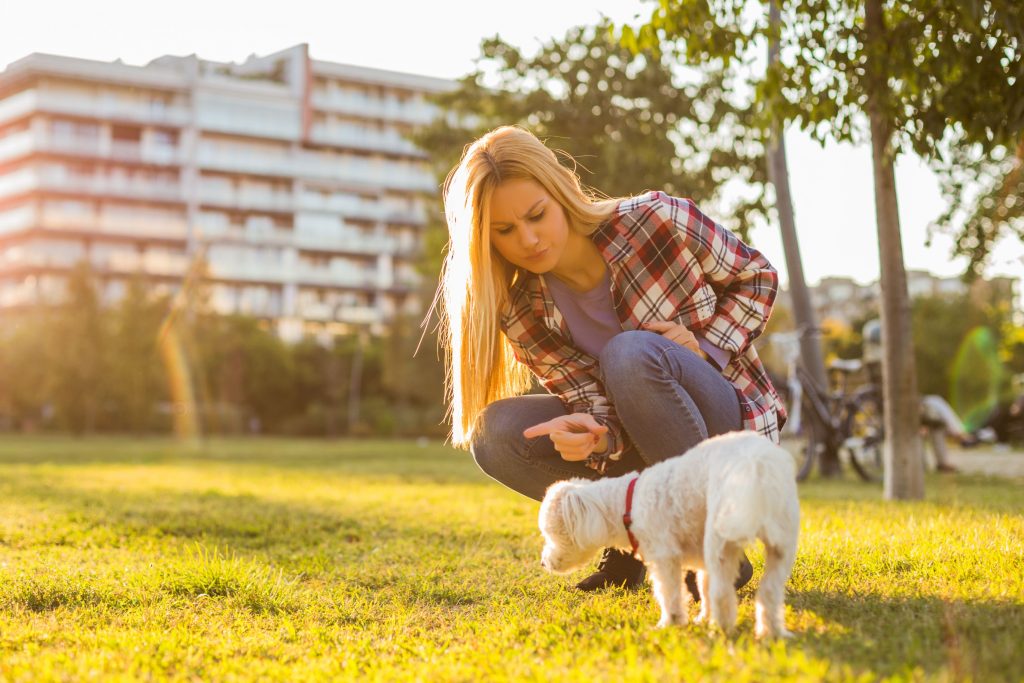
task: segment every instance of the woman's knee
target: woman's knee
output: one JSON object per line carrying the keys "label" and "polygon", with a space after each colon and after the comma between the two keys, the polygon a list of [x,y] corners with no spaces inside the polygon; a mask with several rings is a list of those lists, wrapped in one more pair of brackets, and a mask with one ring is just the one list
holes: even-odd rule
{"label": "woman's knee", "polygon": [[505,461],[511,453],[513,444],[523,440],[522,431],[516,416],[513,398],[496,401],[486,406],[480,415],[471,441],[470,450],[478,466],[487,474],[492,475],[499,463]]}
{"label": "woman's knee", "polygon": [[514,397],[498,400],[485,407],[478,419],[470,447],[471,452],[478,465],[484,472],[493,477],[515,461],[522,462],[529,443],[522,433],[526,428],[565,414],[565,407],[556,396],[539,394]]}
{"label": "woman's knee", "polygon": [[666,349],[688,351],[670,346],[675,343],[653,332],[638,330],[623,332],[614,336],[607,344],[600,355],[599,362],[602,374],[607,388],[612,391],[618,388],[652,376],[658,373],[664,373],[663,361]]}

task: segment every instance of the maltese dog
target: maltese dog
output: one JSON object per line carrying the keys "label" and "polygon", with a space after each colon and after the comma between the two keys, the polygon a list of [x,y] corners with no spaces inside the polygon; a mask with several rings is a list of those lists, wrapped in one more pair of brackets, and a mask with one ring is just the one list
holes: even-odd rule
{"label": "maltese dog", "polygon": [[765,568],[756,597],[756,636],[789,637],[784,621],[784,594],[796,554],[799,529],[799,507],[793,458],[786,450],[754,432],[733,432],[706,440],[684,454],[653,465],[639,473],[597,480],[573,479],[549,486],[539,512],[539,526],[545,540],[541,563],[548,572],[567,573],[582,567],[603,547],[630,549],[647,565],[661,614],[658,627],[687,623],[690,595],[683,585],[684,569],[695,569],[702,602],[697,622],[710,621],[729,633],[737,617],[737,596],[733,587],[742,551],[757,538],[765,545]]}

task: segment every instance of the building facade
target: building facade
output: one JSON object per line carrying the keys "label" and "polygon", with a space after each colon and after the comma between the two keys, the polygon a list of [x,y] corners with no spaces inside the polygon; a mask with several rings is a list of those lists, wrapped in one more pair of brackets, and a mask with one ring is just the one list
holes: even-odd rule
{"label": "building facade", "polygon": [[141,275],[156,288],[175,293],[199,263],[209,281],[210,304],[219,312],[253,315],[269,321],[284,338],[345,334],[357,328],[379,331],[398,314],[418,310],[416,264],[427,212],[439,189],[424,155],[403,136],[436,114],[426,97],[455,86],[451,81],[314,60],[303,44],[268,56],[252,56],[242,64],[210,62],[196,57],[161,56],[144,67],[34,54],[11,64],[0,75],[0,311],[60,301],[69,272],[79,261],[88,260],[99,277],[104,301],[117,301],[131,278]]}

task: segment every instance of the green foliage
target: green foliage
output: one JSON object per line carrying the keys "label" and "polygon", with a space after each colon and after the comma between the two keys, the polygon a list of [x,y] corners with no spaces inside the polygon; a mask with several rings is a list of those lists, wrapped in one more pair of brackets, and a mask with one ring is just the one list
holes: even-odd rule
{"label": "green foliage", "polygon": [[[202,283],[187,286],[188,294],[174,301],[148,295],[141,281],[130,282],[124,297],[113,307],[100,307],[94,276],[84,264],[74,272],[66,304],[50,309],[39,309],[14,318],[0,332],[0,429],[57,429],[85,433],[100,431],[165,432],[171,428],[171,383],[177,378],[193,387],[196,404],[180,406],[197,415],[201,435],[234,434],[252,431],[300,435],[387,434],[405,435],[438,434],[443,431],[443,369],[439,360],[428,352],[412,358],[417,335],[413,334],[414,321],[399,319],[390,335],[360,342],[356,336],[339,339],[329,348],[309,339],[294,345],[284,344],[265,321],[242,316],[219,316],[208,311]],[[161,334],[163,325],[173,323],[185,362],[178,378],[165,365],[161,345],[171,343]]]}
{"label": "green foliage", "polygon": [[37,427],[49,394],[48,379],[52,371],[48,364],[51,349],[46,345],[50,331],[50,317],[47,311],[37,310],[6,322],[0,328],[0,414],[0,424],[33,432]]}
{"label": "green foliage", "polygon": [[1015,152],[1012,146],[999,145],[986,153],[980,145],[953,145],[945,156],[933,161],[932,166],[939,176],[943,193],[948,202],[946,210],[929,228],[929,244],[936,233],[951,234],[955,240],[953,255],[968,257],[967,275],[970,280],[981,275],[998,242],[1005,238],[1015,238],[1024,242],[1024,139],[1022,138]]}
{"label": "green foliage", "polygon": [[[748,82],[765,108],[783,121],[792,122],[821,141],[828,139],[861,141],[867,138],[869,98],[883,116],[886,139],[892,134],[892,152],[912,150],[931,163],[943,179],[948,208],[937,227],[957,235],[956,253],[971,256],[971,272],[980,272],[995,240],[1004,234],[1024,236],[1020,215],[1022,138],[1024,130],[1024,49],[1024,5],[1017,0],[962,2],[954,0],[901,0],[883,3],[884,33],[873,39],[866,30],[865,3],[852,0],[800,0],[781,4],[780,62],[763,74],[747,73]],[[721,61],[727,64],[748,61],[763,53],[769,33],[767,3],[758,3],[762,12],[752,14],[751,4],[742,0],[662,0],[642,27],[623,32],[623,41],[648,49],[665,41],[678,43],[689,64]],[[978,191],[963,192],[965,184]]]}
{"label": "green foliage", "polygon": [[[919,373],[919,386],[921,394],[937,394],[951,401],[953,388],[958,383],[970,383],[972,379],[987,382],[987,378],[980,377],[980,368],[957,367],[955,361],[972,331],[978,329],[986,329],[994,343],[993,351],[986,360],[987,363],[1002,363],[997,350],[1004,345],[1003,339],[1012,329],[1011,310],[1007,301],[994,300],[976,295],[920,297],[913,301],[912,318],[916,364],[919,368],[928,369]],[[1005,363],[1005,372],[996,393],[1001,398],[1008,399],[1009,381],[1013,367]],[[978,389],[975,393],[988,394],[987,389]]]}
{"label": "green foliage", "polygon": [[91,431],[96,427],[99,409],[108,394],[110,384],[105,381],[109,367],[107,349],[111,335],[107,318],[101,314],[100,303],[95,279],[88,263],[83,261],[74,268],[68,280],[66,298],[51,319],[50,338],[44,341],[52,345],[48,360],[50,366],[48,377],[57,414],[65,427],[76,433]]}
{"label": "green foliage", "polygon": [[135,433],[147,432],[157,424],[153,410],[158,403],[167,399],[167,392],[160,355],[154,330],[158,329],[166,314],[169,304],[167,298],[150,296],[144,282],[139,278],[133,278],[129,283],[124,297],[106,317],[110,318],[112,328],[109,348],[106,352],[111,359],[105,383],[109,386],[113,401],[117,406],[116,423]]}
{"label": "green foliage", "polygon": [[87,679],[322,681],[353,680],[493,681],[518,680],[712,681],[1019,680],[1024,621],[1024,519],[1020,507],[1020,482],[948,475],[930,480],[927,500],[894,505],[882,501],[879,488],[851,481],[815,481],[801,486],[801,540],[788,590],[786,619],[796,638],[779,644],[753,641],[753,595],[763,569],[763,553],[754,550],[755,580],[740,592],[738,635],[732,639],[701,625],[656,630],[657,610],[649,590],[582,594],[570,588],[578,576],[555,577],[540,570],[537,504],[490,481],[463,451],[394,441],[211,440],[201,453],[190,453],[168,440],[4,438],[0,440],[0,677],[11,680],[59,681]]}

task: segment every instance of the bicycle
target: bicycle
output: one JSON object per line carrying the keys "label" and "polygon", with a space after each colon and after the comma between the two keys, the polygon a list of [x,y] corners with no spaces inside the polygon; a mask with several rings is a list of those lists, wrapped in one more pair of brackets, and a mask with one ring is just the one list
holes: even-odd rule
{"label": "bicycle", "polygon": [[[883,473],[883,446],[884,436],[881,397],[877,387],[871,383],[849,392],[850,376],[860,372],[864,366],[860,360],[837,360],[829,364],[828,370],[836,380],[837,390],[829,391],[819,385],[800,361],[800,340],[804,330],[771,334],[770,343],[780,349],[787,365],[787,387],[789,391],[791,410],[787,428],[799,434],[802,427],[807,441],[797,457],[797,481],[805,481],[817,463],[825,476],[837,474],[837,470],[828,467],[832,463],[842,463],[842,455],[860,478],[866,481],[880,481]],[[810,416],[804,425],[804,413]]]}

